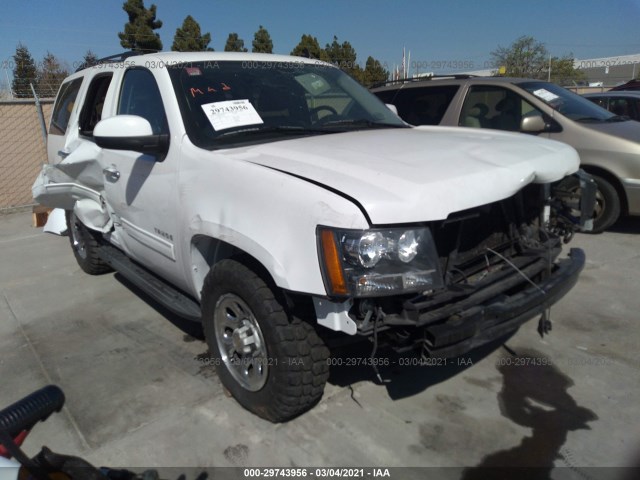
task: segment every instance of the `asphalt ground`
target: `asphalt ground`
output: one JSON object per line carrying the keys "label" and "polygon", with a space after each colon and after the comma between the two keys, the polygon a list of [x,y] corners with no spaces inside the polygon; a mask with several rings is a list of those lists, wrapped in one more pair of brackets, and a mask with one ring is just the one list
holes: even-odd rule
{"label": "asphalt ground", "polygon": [[[6,405],[47,384],[56,383],[66,392],[66,408],[35,428],[23,446],[26,453],[35,454],[43,444],[58,452],[81,456],[94,464],[125,467],[344,467],[460,467],[458,478],[488,478],[476,475],[478,467],[509,465],[539,467],[545,478],[604,478],[604,472],[622,478],[617,468],[639,463],[640,455],[639,349],[640,341],[640,219],[626,219],[602,235],[578,235],[569,246],[585,249],[588,263],[576,287],[550,312],[554,330],[542,339],[536,331],[537,320],[528,321],[514,336],[464,357],[429,366],[412,366],[399,359],[381,371],[385,383],[380,385],[369,366],[334,366],[322,401],[309,412],[286,424],[271,424],[247,412],[225,394],[212,367],[206,361],[207,345],[187,326],[148,299],[116,273],[95,277],[84,274],[75,263],[67,238],[46,234],[31,226],[31,213],[0,215],[0,405]],[[369,355],[369,345],[335,352],[334,359]]]}

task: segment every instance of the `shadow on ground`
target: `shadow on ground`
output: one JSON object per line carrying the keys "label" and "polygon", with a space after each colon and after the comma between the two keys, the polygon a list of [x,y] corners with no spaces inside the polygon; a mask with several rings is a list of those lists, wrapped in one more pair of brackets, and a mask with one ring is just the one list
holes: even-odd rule
{"label": "shadow on ground", "polygon": [[636,234],[640,234],[640,217],[624,217],[619,220],[611,227],[606,231],[617,233]]}
{"label": "shadow on ground", "polygon": [[[450,359],[427,358],[423,360],[416,354],[398,354],[388,348],[380,349],[376,356],[380,376],[390,398],[394,400],[411,396],[421,393],[430,387],[445,381],[472,367],[504,344],[515,332],[501,338],[476,349],[461,357]],[[329,383],[343,387],[349,386],[359,382],[366,381],[381,384],[369,359],[372,351],[372,344],[366,340],[355,344],[339,348],[333,349],[330,361],[331,366]]]}
{"label": "shadow on ground", "polygon": [[[187,335],[193,339],[204,340],[204,335],[201,323],[188,320],[180,316],[173,313],[131,282],[120,273],[116,273],[114,276],[120,283],[130,290],[137,296],[158,313]],[[184,340],[189,341],[189,339]]]}
{"label": "shadow on ground", "polygon": [[516,424],[531,429],[531,435],[524,437],[519,445],[487,455],[478,466],[465,470],[461,480],[485,480],[507,478],[511,468],[518,467],[516,478],[526,480],[549,480],[556,460],[569,467],[573,467],[571,458],[567,458],[561,451],[569,432],[581,429],[590,429],[588,423],[597,420],[598,416],[592,411],[579,405],[567,390],[575,383],[554,365],[548,357],[533,349],[523,349],[512,357],[504,357],[496,362],[497,368],[503,377],[503,386],[497,398],[501,414]]}

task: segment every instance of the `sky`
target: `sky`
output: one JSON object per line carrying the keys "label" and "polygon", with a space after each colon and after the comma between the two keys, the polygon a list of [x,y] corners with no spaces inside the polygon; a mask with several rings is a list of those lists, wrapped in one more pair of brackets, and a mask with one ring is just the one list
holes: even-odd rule
{"label": "sky", "polygon": [[[192,15],[204,31],[212,34],[211,48],[222,51],[229,32],[237,32],[250,50],[254,33],[261,24],[270,32],[274,46],[274,53],[288,54],[300,40],[302,33],[317,36],[321,46],[331,42],[335,34],[339,41],[349,41],[356,50],[358,63],[364,63],[370,54],[389,69],[401,63],[404,47],[412,72],[452,73],[489,68],[491,51],[500,46],[508,46],[521,35],[529,35],[544,43],[552,55],[559,56],[572,53],[578,60],[640,53],[640,0],[521,1],[507,0],[299,0],[199,0],[155,0],[158,18],[164,23],[159,31],[165,50],[170,50],[175,32],[187,15]],[[27,46],[38,63],[48,51],[72,67],[78,64],[89,48],[101,58],[123,51],[116,33],[121,32],[128,17],[122,9],[123,0],[2,0],[0,7],[0,71],[0,86],[11,76],[12,58],[19,41]],[[145,0],[147,7],[153,2]]]}

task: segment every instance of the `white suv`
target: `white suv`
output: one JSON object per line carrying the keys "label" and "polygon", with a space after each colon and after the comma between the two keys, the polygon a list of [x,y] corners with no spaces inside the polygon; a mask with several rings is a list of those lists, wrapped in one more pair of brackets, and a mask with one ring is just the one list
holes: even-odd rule
{"label": "white suv", "polygon": [[589,179],[582,175],[582,208],[574,196],[554,190],[554,183],[578,170],[579,157],[569,145],[500,132],[410,127],[368,91],[334,66],[309,59],[272,55],[225,53],[165,53],[113,59],[73,74],[61,86],[52,116],[48,145],[49,161],[34,184],[34,197],[42,204],[66,210],[72,248],[81,268],[92,275],[116,269],[173,311],[201,323],[222,383],[245,408],[271,421],[285,421],[312,407],[322,396],[330,365],[326,329],[371,339],[374,347],[383,342],[399,351],[418,350],[424,356],[453,357],[516,330],[524,321],[542,313],[574,286],[585,260],[583,252],[573,248],[567,258],[559,259],[561,244],[588,215],[580,214],[591,191]]}

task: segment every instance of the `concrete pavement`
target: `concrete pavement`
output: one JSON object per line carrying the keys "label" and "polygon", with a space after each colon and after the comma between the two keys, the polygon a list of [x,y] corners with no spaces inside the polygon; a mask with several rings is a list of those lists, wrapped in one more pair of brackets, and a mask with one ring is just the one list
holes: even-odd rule
{"label": "concrete pavement", "polygon": [[497,345],[443,366],[383,368],[383,376],[392,382],[378,386],[369,367],[334,367],[322,401],[313,410],[289,423],[273,425],[248,413],[224,393],[214,371],[198,356],[206,353],[206,344],[176,327],[180,321],[144,298],[117,275],[87,276],[75,263],[67,238],[45,234],[30,226],[30,214],[19,213],[0,217],[0,405],[4,406],[46,384],[55,382],[66,391],[66,409],[35,429],[23,448],[33,455],[44,443],[55,451],[83,456],[93,464],[128,467],[191,466],[464,466],[519,465],[569,467],[581,478],[594,478],[587,467],[628,465],[640,458],[639,404],[637,397],[640,377],[638,313],[640,309],[640,219],[627,220],[603,235],[578,235],[571,245],[585,248],[589,262],[576,288],[552,310],[553,332],[542,340],[536,332],[537,321],[530,321],[506,343],[518,356]]}

